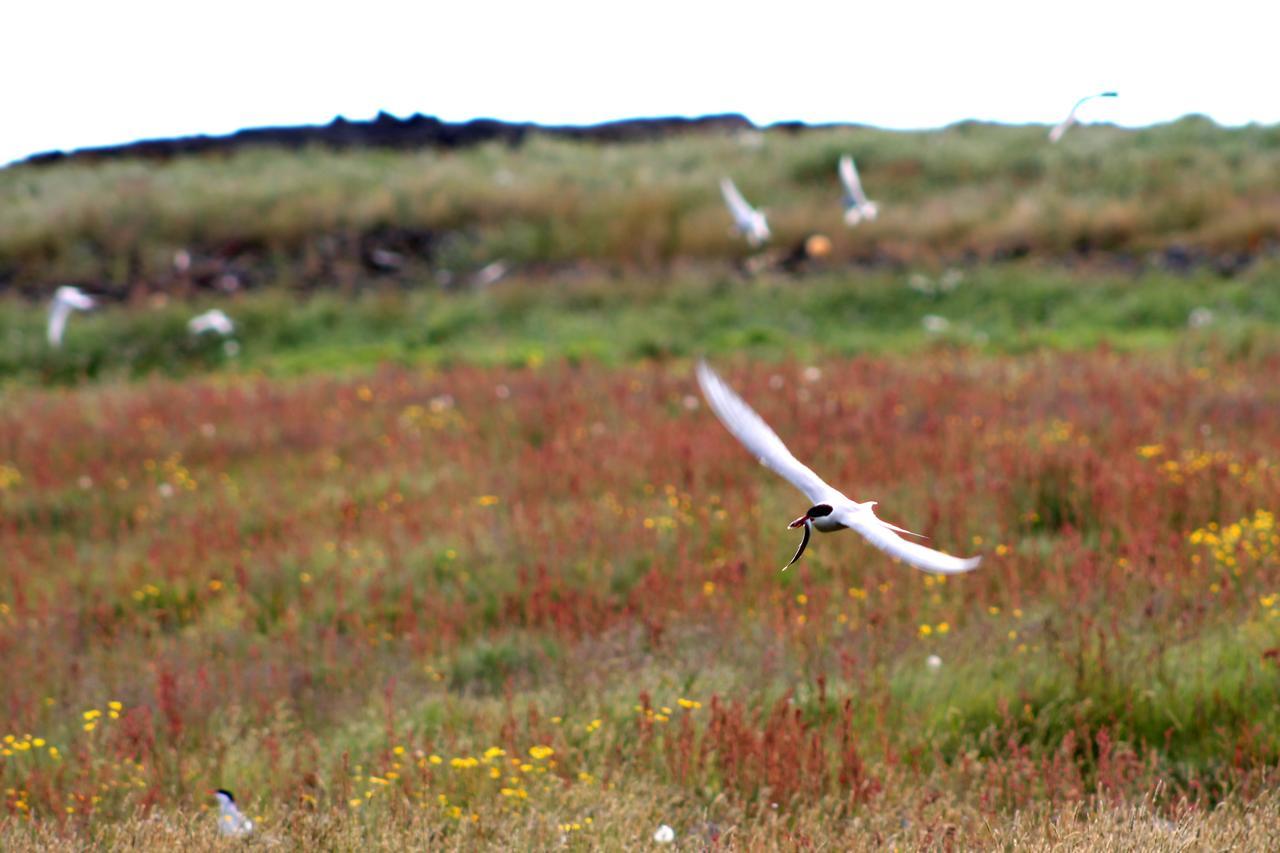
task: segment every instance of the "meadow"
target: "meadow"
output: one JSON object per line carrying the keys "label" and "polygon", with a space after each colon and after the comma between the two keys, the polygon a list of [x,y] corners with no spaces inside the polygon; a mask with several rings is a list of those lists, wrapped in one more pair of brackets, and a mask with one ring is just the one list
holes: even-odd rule
{"label": "meadow", "polygon": [[[848,128],[597,147],[544,139],[451,152],[283,152],[0,169],[0,649],[5,681],[0,722],[0,848],[221,849],[210,790],[230,787],[259,827],[249,845],[291,849],[634,849],[669,824],[679,849],[1180,849],[1269,846],[1280,829],[1280,383],[1276,128],[1223,129],[1196,118],[1144,131],[1081,127],[1050,147],[1042,129],[963,125],[920,135]],[[975,573],[942,579],[899,566],[851,533],[820,536],[786,573],[806,499],[749,457],[705,407],[692,374],[703,354],[817,472],[942,550],[986,557]],[[819,230],[832,236],[832,253],[788,272],[769,251],[756,269],[731,239],[714,183],[724,170],[769,208],[780,247]],[[840,227],[834,160],[851,149],[884,216],[851,232]],[[103,307],[71,319],[61,349],[44,343],[47,292],[67,280],[93,290]],[[217,305],[236,320],[238,351],[186,333],[189,316]],[[500,258],[511,273],[482,287],[473,273]]]}
{"label": "meadow", "polygon": [[[979,572],[944,580],[898,567],[851,535],[821,537],[793,570],[778,573],[796,543],[785,527],[805,501],[736,446],[700,401],[687,364],[393,367],[349,377],[167,379],[9,393],[0,420],[0,546],[10,567],[0,599],[0,642],[6,654],[5,833],[12,843],[194,834],[210,787],[233,787],[270,837],[350,846],[392,837],[442,845],[634,846],[666,822],[688,843],[947,846],[997,843],[997,832],[1085,832],[1087,813],[1163,833],[1251,803],[1276,783],[1280,632],[1280,536],[1273,514],[1280,472],[1278,356],[1246,360],[1093,350],[1008,357],[949,352],[802,362],[724,361],[726,377],[817,468],[948,551],[988,555]],[[129,823],[132,815],[170,815],[167,824]]]}
{"label": "meadow", "polygon": [[[0,284],[28,293],[47,292],[60,279],[119,293],[209,286],[228,273],[246,287],[276,284],[293,289],[364,286],[375,249],[398,257],[379,277],[392,282],[430,273],[461,278],[498,259],[521,271],[575,273],[584,267],[624,273],[670,271],[746,254],[730,231],[716,183],[731,175],[751,202],[768,209],[775,245],[786,250],[808,234],[825,233],[833,242],[829,261],[838,266],[923,268],[1030,257],[1141,266],[1151,254],[1235,267],[1250,256],[1273,255],[1280,237],[1280,130],[1274,127],[1221,128],[1202,118],[1135,131],[1101,126],[1075,128],[1057,145],[1046,144],[1044,127],[963,124],[925,133],[850,127],[728,135],[682,136],[655,142],[607,146],[536,137],[516,149],[494,144],[453,151],[283,151],[253,147],[225,156],[0,169]],[[856,157],[867,193],[884,204],[880,218],[853,231],[842,227],[836,161],[846,152]],[[185,273],[174,269],[179,251],[192,261]]]}

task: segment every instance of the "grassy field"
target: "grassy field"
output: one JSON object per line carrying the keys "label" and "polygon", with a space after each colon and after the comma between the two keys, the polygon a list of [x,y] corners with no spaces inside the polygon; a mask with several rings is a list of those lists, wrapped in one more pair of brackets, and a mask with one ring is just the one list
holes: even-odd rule
{"label": "grassy field", "polygon": [[785,526],[805,500],[748,458],[700,403],[688,363],[388,366],[370,374],[104,382],[69,391],[12,386],[0,415],[0,636],[7,682],[0,765],[5,846],[214,842],[208,789],[232,787],[268,837],[300,846],[404,845],[638,846],[666,822],[688,848],[719,840],[739,846],[983,846],[1124,837],[1175,847],[1188,837],[1245,839],[1278,821],[1272,790],[1280,751],[1280,536],[1273,516],[1280,487],[1280,356],[1101,350],[1004,356],[950,351],[798,361],[718,358],[725,374],[806,460],[858,496],[879,498],[885,518],[928,533],[936,547],[988,557],[979,572],[942,581],[895,565],[851,534],[821,538],[793,571],[777,572],[796,544]]}
{"label": "grassy field", "polygon": [[[1138,131],[1104,127],[1075,127],[1059,145],[1047,144],[1044,128],[968,124],[919,133],[847,128],[734,136],[688,136],[655,143],[601,146],[537,138],[517,149],[494,145],[451,152],[245,150],[232,156],[0,169],[0,281],[34,294],[66,279],[115,291],[188,287],[203,268],[232,274],[247,286],[278,282],[291,286],[360,286],[363,259],[375,248],[394,251],[406,260],[401,275],[465,274],[499,258],[522,270],[591,266],[629,270],[665,270],[684,262],[720,262],[744,251],[731,234],[716,185],[722,175],[734,176],[748,198],[769,210],[777,246],[788,247],[815,231],[833,238],[832,264],[935,266],[967,259],[1103,257],[1131,264],[1171,248],[1205,261],[1274,253],[1280,227],[1280,129],[1273,127],[1220,128],[1201,118]],[[881,218],[852,231],[842,225],[836,161],[846,151],[856,156],[868,194],[883,204]],[[186,273],[173,268],[179,250],[195,262]]]}
{"label": "grassy field", "polygon": [[[927,134],[849,128],[603,147],[551,141],[441,153],[246,150],[229,157],[0,169],[0,640],[6,685],[0,720],[0,849],[220,848],[209,789],[234,789],[267,846],[300,849],[638,848],[668,823],[680,849],[1265,848],[1280,828],[1280,435],[1279,140],[1277,128],[1222,129],[1189,119],[1144,131],[1081,127],[1050,147],[1042,129],[965,125]],[[778,572],[798,542],[786,525],[808,501],[749,458],[701,403],[691,365],[704,354],[816,470],[945,551],[986,556],[978,572],[942,580],[897,565],[852,534],[820,537],[794,570]],[[751,259],[729,234],[715,183],[724,172],[771,212],[778,247],[826,232],[833,252],[787,272],[780,248]],[[841,226],[835,159],[852,151],[883,217],[851,232]],[[45,344],[46,296],[65,280],[89,286],[102,307],[71,318],[62,349]],[[217,305],[236,321],[236,348],[186,332],[188,317]],[[500,258],[511,272],[481,288],[473,273]]]}
{"label": "grassy field", "polygon": [[[1060,270],[1027,263],[928,273],[818,273],[799,279],[774,274],[747,280],[729,274],[567,279],[518,278],[479,292],[447,293],[434,288],[382,289],[357,295],[328,292],[303,296],[276,289],[215,302],[167,299],[117,304],[71,318],[63,347],[54,351],[45,342],[46,307],[19,299],[0,300],[0,384],[62,384],[160,373],[177,377],[211,371],[276,376],[371,369],[380,364],[517,366],[553,362],[621,364],[713,353],[747,352],[768,359],[818,359],[830,354],[910,353],[925,349],[1011,354],[1104,346],[1127,350],[1173,349],[1186,354],[1248,359],[1276,350],[1275,329],[1280,322],[1280,271],[1274,263],[1259,264],[1241,276],[1225,279],[1211,273],[1122,275]],[[193,338],[186,330],[187,319],[210,304],[223,307],[238,325],[238,351],[233,358],[215,337]]]}

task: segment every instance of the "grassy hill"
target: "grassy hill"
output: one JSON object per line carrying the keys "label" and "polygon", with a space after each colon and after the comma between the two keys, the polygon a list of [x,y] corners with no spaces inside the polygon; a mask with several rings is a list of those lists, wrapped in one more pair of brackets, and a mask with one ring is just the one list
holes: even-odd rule
{"label": "grassy hill", "polygon": [[[1076,127],[1057,146],[1047,143],[1044,128],[966,124],[929,132],[899,132],[850,127],[723,135],[685,135],[660,141],[605,145],[533,136],[518,148],[495,143],[456,151],[308,150],[293,152],[265,148],[157,162],[138,160],[17,166],[0,171],[0,283],[30,293],[46,291],[55,281],[72,280],[117,292],[209,286],[228,273],[242,286],[363,286],[376,274],[416,286],[430,276],[463,275],[497,259],[524,271],[564,271],[586,266],[617,271],[665,271],[683,264],[721,264],[745,251],[731,235],[716,185],[721,175],[732,175],[748,198],[769,210],[778,246],[787,247],[816,231],[833,238],[830,265],[926,267],[1031,256],[1072,262],[1103,259],[1132,268],[1155,254],[1177,267],[1203,262],[1235,270],[1251,257],[1272,251],[1280,232],[1280,127],[1223,128],[1196,117],[1145,130]],[[835,163],[846,151],[856,156],[868,193],[884,205],[880,220],[851,231],[842,226]],[[390,265],[371,261],[379,250],[399,256]],[[174,268],[179,251],[192,262],[184,272]]]}

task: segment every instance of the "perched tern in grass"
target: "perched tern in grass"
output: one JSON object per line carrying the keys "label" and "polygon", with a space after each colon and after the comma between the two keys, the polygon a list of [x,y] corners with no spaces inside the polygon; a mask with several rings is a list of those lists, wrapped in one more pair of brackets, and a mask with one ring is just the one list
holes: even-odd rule
{"label": "perched tern in grass", "polygon": [[753,247],[759,247],[771,237],[765,214],[754,208],[747,202],[731,179],[726,177],[721,180],[720,186],[723,198],[734,220],[734,227],[747,241]]}
{"label": "perched tern in grass", "polygon": [[700,361],[696,371],[699,384],[710,406],[724,425],[760,462],[780,475],[806,495],[813,504],[806,513],[789,524],[789,528],[804,527],[803,539],[795,555],[783,571],[799,560],[807,547],[813,527],[824,533],[853,529],[882,551],[923,571],[944,574],[967,572],[978,566],[982,557],[958,558],[904,539],[899,534],[918,535],[879,519],[874,513],[875,501],[855,502],[830,486],[792,455],[778,436],[705,362]]}
{"label": "perched tern in grass", "polygon": [[235,329],[233,321],[220,309],[212,309],[191,318],[188,324],[188,329],[191,334],[198,335],[208,332],[213,332],[224,337],[232,335]]}
{"label": "perched tern in grass", "polygon": [[213,793],[219,804],[220,813],[218,822],[220,834],[231,837],[242,837],[251,833],[254,826],[253,822],[238,809],[233,794],[225,789],[217,789]]}
{"label": "perched tern in grass", "polygon": [[60,347],[68,318],[73,311],[86,311],[95,307],[95,302],[91,297],[74,286],[64,285],[57,289],[51,302],[47,330],[49,344],[54,347]]}
{"label": "perched tern in grass", "polygon": [[878,204],[868,199],[862,187],[858,173],[852,157],[846,154],[839,161],[838,171],[844,189],[845,223],[852,227],[863,221],[872,221],[878,216]]}
{"label": "perched tern in grass", "polygon": [[1114,98],[1119,95],[1114,91],[1108,91],[1087,96],[1077,101],[1073,106],[1065,119],[1053,128],[1049,134],[1049,139],[1052,144],[1058,142],[1069,128],[1078,121],[1077,112],[1086,102],[1098,98]]}

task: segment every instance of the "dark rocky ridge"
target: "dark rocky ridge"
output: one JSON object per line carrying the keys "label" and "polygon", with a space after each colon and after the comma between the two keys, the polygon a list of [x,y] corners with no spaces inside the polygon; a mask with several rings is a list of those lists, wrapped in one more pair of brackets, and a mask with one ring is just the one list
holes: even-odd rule
{"label": "dark rocky ridge", "polygon": [[[455,124],[419,114],[402,119],[383,112],[371,121],[350,121],[340,116],[328,124],[249,128],[224,136],[199,135],[166,139],[139,140],[128,144],[39,153],[27,158],[26,164],[44,165],[73,161],[90,162],[122,158],[165,159],[190,154],[231,152],[245,146],[264,146],[294,149],[315,145],[337,148],[377,147],[406,149],[419,148],[453,149],[496,141],[518,147],[532,134],[596,143],[621,143],[646,141],[684,133],[731,132],[757,129],[755,125],[739,113],[694,117],[664,117],[629,119],[584,126],[555,126],[481,119]],[[803,126],[788,122],[785,129],[794,130]]]}

